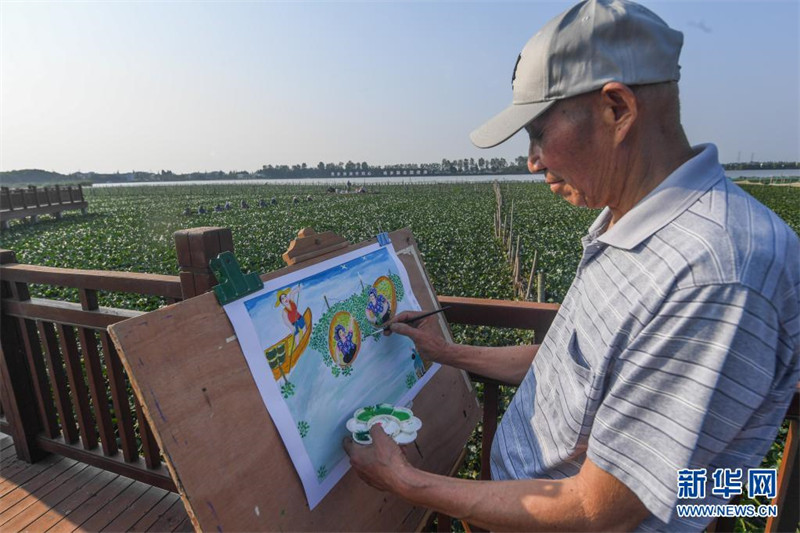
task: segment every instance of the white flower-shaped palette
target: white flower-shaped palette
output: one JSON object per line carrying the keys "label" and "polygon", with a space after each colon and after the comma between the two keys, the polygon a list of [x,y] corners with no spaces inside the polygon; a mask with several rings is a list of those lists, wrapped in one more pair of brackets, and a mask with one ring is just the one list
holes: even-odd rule
{"label": "white flower-shaped palette", "polygon": [[347,429],[352,433],[353,440],[360,444],[371,444],[372,440],[369,431],[375,424],[380,424],[384,432],[391,437],[398,444],[409,444],[416,439],[418,430],[423,426],[420,419],[414,416],[410,409],[392,406],[391,404],[380,404],[361,408],[355,411],[353,418],[349,419],[346,424]]}

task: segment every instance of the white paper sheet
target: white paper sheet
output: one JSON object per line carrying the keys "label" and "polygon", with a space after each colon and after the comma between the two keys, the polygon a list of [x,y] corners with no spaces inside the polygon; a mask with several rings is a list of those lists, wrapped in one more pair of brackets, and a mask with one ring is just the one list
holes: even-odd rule
{"label": "white paper sheet", "polygon": [[405,310],[419,310],[407,273],[391,245],[375,244],[266,282],[263,290],[225,306],[261,396],[279,432],[302,482],[310,509],[314,508],[349,469],[349,461],[342,447],[343,438],[348,434],[345,424],[357,408],[381,403],[407,406],[440,365],[422,362],[409,338],[398,335],[370,335],[389,317]]}

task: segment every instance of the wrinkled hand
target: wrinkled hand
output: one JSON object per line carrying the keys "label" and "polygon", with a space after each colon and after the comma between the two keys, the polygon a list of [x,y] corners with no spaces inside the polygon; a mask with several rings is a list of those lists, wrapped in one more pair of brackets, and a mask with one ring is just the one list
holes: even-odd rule
{"label": "wrinkled hand", "polygon": [[384,335],[396,333],[409,337],[414,343],[417,350],[423,358],[430,360],[437,361],[448,345],[442,336],[438,321],[438,315],[429,316],[419,321],[409,324],[407,322],[424,313],[423,311],[405,311],[392,318],[387,324],[388,329],[384,331]]}
{"label": "wrinkled hand", "polygon": [[400,447],[381,428],[379,423],[371,428],[370,433],[373,442],[369,445],[363,445],[356,443],[350,438],[345,438],[343,445],[346,452],[349,456],[351,465],[362,480],[371,486],[382,491],[396,492],[407,469],[412,468]]}

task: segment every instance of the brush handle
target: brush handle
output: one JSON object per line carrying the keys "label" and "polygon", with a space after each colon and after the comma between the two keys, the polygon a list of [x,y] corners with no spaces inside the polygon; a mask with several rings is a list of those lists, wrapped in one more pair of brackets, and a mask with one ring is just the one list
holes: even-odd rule
{"label": "brush handle", "polygon": [[[444,306],[444,307],[428,312],[427,312],[402,323],[411,324],[415,322],[436,314],[443,312],[450,308],[452,306]],[[390,325],[386,325],[366,335],[367,336],[372,336],[390,329]]]}
{"label": "brush handle", "polygon": [[452,306],[445,306],[440,308],[423,314],[413,318],[405,322],[406,324],[410,324],[417,321],[421,320],[429,316],[443,312],[450,308]]}

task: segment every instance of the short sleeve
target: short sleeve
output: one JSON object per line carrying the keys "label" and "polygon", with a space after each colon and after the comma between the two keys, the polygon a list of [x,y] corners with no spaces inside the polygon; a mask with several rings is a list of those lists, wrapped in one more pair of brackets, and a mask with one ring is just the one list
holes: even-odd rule
{"label": "short sleeve", "polygon": [[[677,290],[665,297],[658,311],[631,342],[620,350],[620,356],[609,369],[607,393],[597,410],[587,449],[588,458],[621,481],[635,493],[656,518],[666,523],[670,521],[677,502],[677,471],[686,468],[705,468],[731,452],[730,443],[741,438],[751,419],[762,415],[759,410],[769,399],[773,385],[781,336],[778,316],[773,305],[758,293],[741,285],[727,284]],[[747,435],[747,448],[760,459],[774,436],[782,411],[773,427],[766,420],[753,435]]]}

